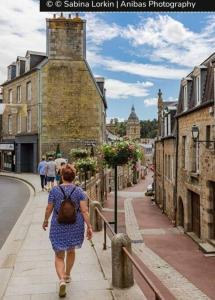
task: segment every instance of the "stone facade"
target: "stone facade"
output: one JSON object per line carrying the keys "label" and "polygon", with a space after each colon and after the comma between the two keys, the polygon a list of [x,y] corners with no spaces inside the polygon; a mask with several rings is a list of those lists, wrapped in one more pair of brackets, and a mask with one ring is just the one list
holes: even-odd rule
{"label": "stone facade", "polygon": [[[159,133],[155,147],[155,160],[156,164],[155,177],[156,201],[173,221],[179,226],[183,227],[184,231],[189,233],[199,244],[203,249],[206,241],[215,246],[215,174],[214,170],[215,166],[215,109],[214,104],[215,98],[214,91],[215,81],[214,64],[215,54],[213,54],[199,66],[195,67],[187,77],[182,79],[181,84],[177,109],[174,122],[171,121],[171,117],[167,118],[169,113],[173,114],[173,110],[169,107],[166,108],[162,99],[160,90],[158,103]],[[173,134],[169,137],[169,127],[173,128]],[[170,169],[168,167],[170,158]]]}
{"label": "stone facade", "polygon": [[[212,104],[211,106],[203,108],[183,116],[179,117],[179,136],[178,159],[178,181],[177,188],[178,192],[177,197],[177,208],[178,206],[177,221],[178,225],[183,226],[185,231],[189,231],[193,232],[202,239],[215,239],[215,174],[214,170],[215,166],[215,153],[213,144],[207,147],[205,143],[196,144],[192,138],[192,128],[193,124],[199,125],[200,133],[199,140],[207,140],[206,135],[206,126],[210,125],[213,126],[213,135],[215,132],[215,124],[214,117],[208,110],[214,106]],[[196,157],[196,147],[199,147],[199,152]],[[186,144],[184,140],[186,137]],[[195,200],[197,203],[193,204]]]}
{"label": "stone facade", "polygon": [[176,221],[176,215],[175,211],[176,207],[176,194],[175,196],[176,188],[176,140],[174,119],[176,112],[176,102],[164,102],[162,96],[161,90],[159,90],[158,95],[158,135],[157,139],[155,143],[155,199],[157,203],[163,211],[174,224]]}
{"label": "stone facade", "polygon": [[[104,78],[95,79],[86,60],[86,22],[79,17],[66,19],[62,16],[58,18],[47,19],[47,49],[46,54],[30,51],[27,52],[26,57],[18,57],[16,63],[12,63],[8,68],[8,79],[3,85],[3,102],[20,105],[27,104],[27,112],[25,116],[18,116],[20,111],[19,107],[8,106],[3,117],[3,141],[15,146],[11,161],[16,162],[16,171],[20,172],[24,171],[37,172],[36,166],[41,156],[50,151],[56,151],[58,143],[60,145],[60,149],[64,156],[68,157],[70,149],[80,147],[84,147],[94,145],[100,145],[105,139],[105,120],[107,107],[105,97]],[[29,81],[31,85],[30,87],[31,99],[27,99],[27,93]],[[33,161],[33,163],[23,167],[26,161]],[[30,120],[30,126],[26,119]],[[9,118],[10,120],[10,131],[9,128]]]}

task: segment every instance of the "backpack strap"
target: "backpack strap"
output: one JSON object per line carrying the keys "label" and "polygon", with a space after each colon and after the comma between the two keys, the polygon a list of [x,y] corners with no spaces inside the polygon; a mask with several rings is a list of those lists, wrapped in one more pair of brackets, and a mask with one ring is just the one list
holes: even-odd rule
{"label": "backpack strap", "polygon": [[[62,188],[63,187],[59,185],[59,187],[63,195],[66,200],[70,199],[71,195],[72,195],[76,188],[76,186],[74,187],[68,197],[67,194],[66,196],[64,189]],[[58,212],[55,208],[55,212],[58,216]],[[79,210],[79,209],[80,208],[76,209]]]}

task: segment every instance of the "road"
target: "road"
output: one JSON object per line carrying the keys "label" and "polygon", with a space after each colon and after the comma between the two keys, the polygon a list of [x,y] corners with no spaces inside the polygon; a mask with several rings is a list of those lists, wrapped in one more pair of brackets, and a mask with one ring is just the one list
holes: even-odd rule
{"label": "road", "polygon": [[0,176],[0,249],[1,249],[10,232],[18,219],[25,206],[28,201],[30,194],[28,187],[23,183],[14,179],[4,177]]}

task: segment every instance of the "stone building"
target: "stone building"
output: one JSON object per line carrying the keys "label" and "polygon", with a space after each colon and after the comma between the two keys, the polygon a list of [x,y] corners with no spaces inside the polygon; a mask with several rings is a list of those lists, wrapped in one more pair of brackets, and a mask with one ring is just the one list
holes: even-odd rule
{"label": "stone building", "polygon": [[158,136],[155,142],[155,199],[157,203],[163,211],[165,213],[166,213],[170,220],[175,223],[176,215],[175,216],[176,196],[175,194],[176,190],[176,178],[175,174],[176,166],[176,125],[175,118],[177,107],[177,102],[167,102],[163,101],[161,90],[159,90],[158,97]]}
{"label": "stone building", "polygon": [[126,126],[126,135],[128,139],[133,140],[140,140],[140,123],[139,119],[136,114],[135,109],[133,104],[131,111],[131,112],[127,121]]}
{"label": "stone building", "polygon": [[[214,105],[215,97],[214,93],[215,81],[214,71],[215,65],[215,53],[198,66],[194,67],[193,71],[185,78],[181,82],[178,109],[177,113],[178,125],[178,145],[177,202],[177,224],[182,226],[186,232],[191,232],[192,237],[197,238],[197,241],[208,241],[214,244],[215,236],[215,120]],[[197,133],[196,140],[192,137]]]}
{"label": "stone building", "polygon": [[[3,116],[3,144],[9,145],[1,151],[2,159],[2,167],[6,169],[6,161],[10,161],[12,165],[7,168],[19,172],[36,172],[37,164],[40,157],[49,151],[56,151],[57,145],[60,144],[60,149],[66,157],[71,148],[89,145],[101,144],[105,138],[105,116],[107,107],[105,97],[104,78],[94,78],[86,59],[86,22],[79,17],[71,18],[66,18],[62,16],[58,18],[47,19],[47,46],[46,53],[40,53],[28,50],[25,57],[18,57],[16,62],[11,64],[8,68],[8,79],[3,85],[3,99],[4,103],[16,104],[16,109],[8,105]],[[21,113],[21,108],[24,103],[27,108],[26,116]]]}
{"label": "stone building", "polygon": [[[214,73],[215,63],[215,53],[198,66],[194,67],[192,72],[182,79],[181,83],[176,115],[175,114],[176,105],[172,104],[166,108],[159,92],[158,108],[159,130],[159,136],[156,142],[155,149],[155,160],[156,166],[155,177],[156,201],[174,222],[183,228],[185,232],[198,242],[201,248],[206,252],[215,252],[215,171],[215,107],[214,103],[215,99],[215,77]],[[172,116],[168,118],[170,111]],[[175,121],[171,118],[175,115]],[[173,129],[172,133],[169,128]]]}

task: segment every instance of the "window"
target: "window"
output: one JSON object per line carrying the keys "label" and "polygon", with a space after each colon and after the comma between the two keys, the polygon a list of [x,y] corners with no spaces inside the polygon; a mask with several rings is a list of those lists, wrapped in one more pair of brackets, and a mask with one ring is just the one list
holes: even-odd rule
{"label": "window", "polygon": [[168,123],[167,116],[165,116],[164,119],[164,136],[167,136],[168,132]]}
{"label": "window", "polygon": [[206,127],[206,148],[210,148],[210,144],[212,143],[208,142],[211,140],[211,126],[209,125],[207,126]]}
{"label": "window", "polygon": [[196,105],[199,105],[201,101],[201,88],[200,79],[200,75],[196,77]]}
{"label": "window", "polygon": [[30,70],[30,56],[28,56],[25,64],[25,72],[31,71]]}
{"label": "window", "polygon": [[185,112],[188,108],[188,93],[187,86],[186,84],[183,88],[183,92],[184,104],[184,110]]}
{"label": "window", "polygon": [[199,143],[197,142],[193,142],[193,154],[192,167],[192,171],[196,173],[199,173]]}
{"label": "window", "polygon": [[20,62],[19,60],[16,64],[16,77],[20,76]]}
{"label": "window", "polygon": [[13,96],[13,93],[11,88],[9,91],[8,97],[8,101],[11,105],[13,98],[12,100]]}
{"label": "window", "polygon": [[31,112],[30,109],[27,113],[27,132],[31,132]]}
{"label": "window", "polygon": [[168,135],[171,135],[171,115],[169,112],[168,117]]}
{"label": "window", "polygon": [[187,167],[186,151],[186,143],[187,141],[186,136],[183,136],[182,139],[182,168],[186,169]]}
{"label": "window", "polygon": [[17,89],[17,103],[21,103],[21,86],[18,86]]}
{"label": "window", "polygon": [[31,101],[32,95],[31,82],[28,82],[26,86],[26,95],[27,101]]}
{"label": "window", "polygon": [[17,117],[17,133],[21,133],[22,121],[22,119],[21,114],[18,114]]}
{"label": "window", "polygon": [[11,134],[12,132],[12,115],[9,115],[8,118],[8,133]]}

